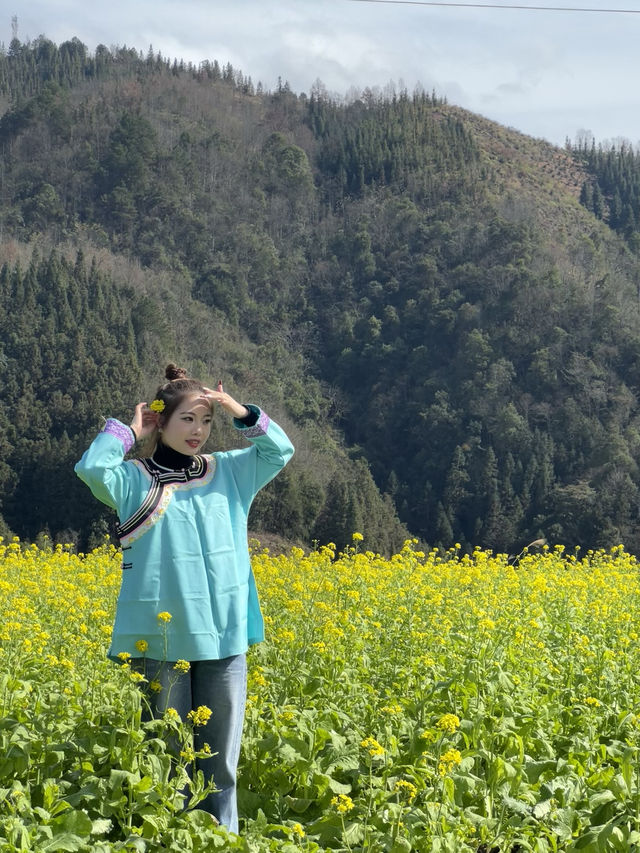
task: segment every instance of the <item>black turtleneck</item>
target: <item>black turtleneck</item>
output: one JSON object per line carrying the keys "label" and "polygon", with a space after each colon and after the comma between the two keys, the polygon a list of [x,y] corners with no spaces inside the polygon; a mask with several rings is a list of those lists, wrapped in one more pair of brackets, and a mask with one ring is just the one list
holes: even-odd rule
{"label": "black turtleneck", "polygon": [[186,470],[190,468],[194,461],[194,456],[181,453],[165,445],[159,441],[151,458],[160,466],[172,470]]}

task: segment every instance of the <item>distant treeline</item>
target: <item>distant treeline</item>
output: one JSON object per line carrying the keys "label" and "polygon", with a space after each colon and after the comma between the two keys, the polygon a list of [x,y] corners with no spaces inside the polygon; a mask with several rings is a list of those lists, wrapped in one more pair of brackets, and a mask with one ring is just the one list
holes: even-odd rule
{"label": "distant treeline", "polygon": [[578,162],[583,162],[589,171],[589,176],[583,183],[580,198],[581,203],[598,218],[605,220],[614,231],[624,237],[636,254],[640,249],[640,152],[634,150],[632,145],[624,143],[618,146],[596,146],[594,141],[589,145],[584,142],[570,148]]}

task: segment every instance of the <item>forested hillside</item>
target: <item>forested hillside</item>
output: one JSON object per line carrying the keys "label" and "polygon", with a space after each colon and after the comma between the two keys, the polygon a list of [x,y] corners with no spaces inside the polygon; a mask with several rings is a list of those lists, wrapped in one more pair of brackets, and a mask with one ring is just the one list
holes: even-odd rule
{"label": "forested hillside", "polygon": [[[261,92],[240,71],[211,62],[196,68],[126,49],[88,51],[77,39],[58,46],[43,38],[25,45],[15,39],[0,57],[0,360],[4,379],[0,397],[0,506],[6,528],[28,538],[43,531],[88,543],[103,535],[108,519],[76,486],[71,467],[104,415],[127,417],[134,403],[152,392],[166,360],[181,360],[206,379],[223,378],[230,391],[266,406],[290,431],[299,450],[290,469],[255,502],[253,525],[306,544],[315,539],[345,545],[357,528],[372,548],[393,549],[409,531],[428,543],[517,551],[537,537],[585,547],[623,543],[640,552],[639,506],[640,270],[633,242],[613,232],[607,217],[585,207],[584,186],[593,186],[593,163],[462,111],[424,93],[363,94],[359,99],[337,104],[318,83],[308,95],[295,95],[285,83],[275,92]],[[227,423],[218,422],[211,446],[235,441]]]}

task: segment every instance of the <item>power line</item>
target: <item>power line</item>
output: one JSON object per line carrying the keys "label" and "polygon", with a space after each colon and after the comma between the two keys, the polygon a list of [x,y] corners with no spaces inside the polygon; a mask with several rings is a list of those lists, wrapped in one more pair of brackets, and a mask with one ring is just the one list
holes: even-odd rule
{"label": "power line", "polygon": [[609,9],[589,7],[584,8],[578,7],[544,6],[512,4],[478,3],[452,2],[436,2],[436,0],[348,0],[348,2],[382,3],[390,5],[407,5],[474,8],[491,9],[508,9],[542,11],[583,12],[626,14],[640,14],[640,9]]}

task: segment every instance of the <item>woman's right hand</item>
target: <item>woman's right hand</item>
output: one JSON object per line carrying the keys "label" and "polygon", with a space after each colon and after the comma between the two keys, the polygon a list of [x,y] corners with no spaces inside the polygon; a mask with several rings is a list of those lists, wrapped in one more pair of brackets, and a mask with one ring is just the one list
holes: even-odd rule
{"label": "woman's right hand", "polygon": [[136,406],[133,419],[130,425],[138,440],[145,439],[154,432],[158,425],[159,414],[149,409],[146,402],[141,402]]}

